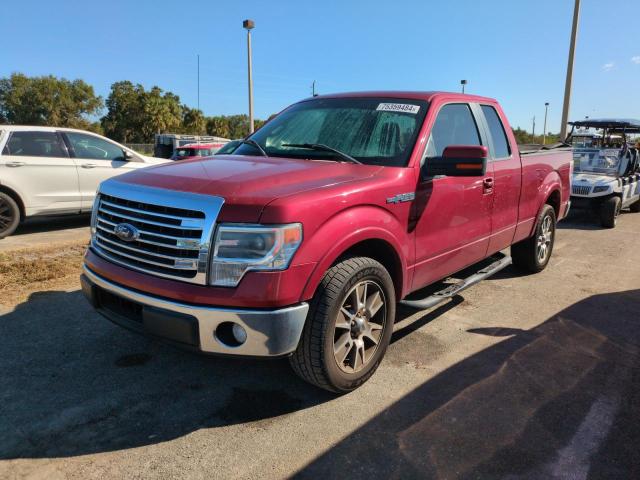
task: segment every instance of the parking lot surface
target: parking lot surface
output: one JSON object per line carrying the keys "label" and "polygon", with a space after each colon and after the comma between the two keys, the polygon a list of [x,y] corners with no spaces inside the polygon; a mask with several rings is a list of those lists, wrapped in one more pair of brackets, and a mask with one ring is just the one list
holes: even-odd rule
{"label": "parking lot surface", "polygon": [[332,477],[361,478],[638,478],[640,474],[640,268],[640,214],[623,214],[615,230],[604,230],[579,218],[561,224],[550,266],[541,274],[524,276],[511,267],[432,311],[400,310],[392,343],[379,370],[363,387],[348,395],[336,396],[307,385],[291,374],[286,361],[252,361],[199,356],[166,346],[116,327],[93,312],[73,282],[57,291],[34,291],[25,302],[7,307],[0,317],[0,333],[4,341],[0,353],[0,478],[321,478]]}
{"label": "parking lot surface", "polygon": [[41,247],[53,245],[61,245],[76,242],[80,239],[86,239],[87,243],[90,235],[89,228],[90,215],[72,215],[74,216],[54,217],[38,217],[30,219],[26,222],[19,226],[14,234],[1,240],[0,241],[0,253],[18,249]]}

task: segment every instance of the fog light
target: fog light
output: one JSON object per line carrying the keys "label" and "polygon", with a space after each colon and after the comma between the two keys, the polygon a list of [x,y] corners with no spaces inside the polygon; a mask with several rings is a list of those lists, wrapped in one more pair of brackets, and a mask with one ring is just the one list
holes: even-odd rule
{"label": "fog light", "polygon": [[245,329],[240,325],[236,323],[234,323],[232,328],[232,332],[235,340],[240,344],[242,344],[246,341],[247,337],[247,333]]}
{"label": "fog light", "polygon": [[214,334],[218,341],[224,345],[224,346],[233,348],[241,346],[247,340],[247,331],[240,325],[233,322],[226,321],[219,324],[215,330]]}

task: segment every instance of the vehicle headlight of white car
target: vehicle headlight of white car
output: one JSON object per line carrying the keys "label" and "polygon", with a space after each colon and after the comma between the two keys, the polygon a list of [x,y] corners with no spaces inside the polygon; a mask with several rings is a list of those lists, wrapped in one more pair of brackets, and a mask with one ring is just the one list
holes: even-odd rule
{"label": "vehicle headlight of white car", "polygon": [[298,223],[277,226],[224,224],[218,227],[215,236],[213,254],[210,267],[210,285],[232,287],[237,285],[246,272],[258,270],[268,271],[285,270],[289,265],[302,240],[302,225]]}
{"label": "vehicle headlight of white car", "polygon": [[608,185],[597,185],[599,186],[594,186],[593,191],[593,193],[600,193],[604,192],[609,191],[611,187]]}

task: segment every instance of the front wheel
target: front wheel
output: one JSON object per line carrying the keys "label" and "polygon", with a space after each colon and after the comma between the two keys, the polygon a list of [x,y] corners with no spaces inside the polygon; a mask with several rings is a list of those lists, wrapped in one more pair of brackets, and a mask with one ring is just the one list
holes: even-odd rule
{"label": "front wheel", "polygon": [[376,260],[366,257],[353,257],[340,262],[327,271],[312,301],[311,306],[298,348],[290,358],[291,367],[304,380],[321,388],[335,392],[348,392],[354,390],[370,378],[379,366],[390,340],[395,316],[395,292],[392,280],[386,269]]}
{"label": "front wheel", "polygon": [[552,253],[555,240],[556,226],[556,217],[554,208],[549,205],[545,205],[539,215],[535,231],[533,236],[516,244],[512,245],[511,249],[511,253],[514,266],[524,271],[535,273],[542,271],[547,265],[550,259]]}
{"label": "front wheel", "polygon": [[602,203],[600,213],[601,225],[606,228],[613,228],[616,226],[618,217],[621,211],[622,203],[620,197],[614,196],[609,198]]}

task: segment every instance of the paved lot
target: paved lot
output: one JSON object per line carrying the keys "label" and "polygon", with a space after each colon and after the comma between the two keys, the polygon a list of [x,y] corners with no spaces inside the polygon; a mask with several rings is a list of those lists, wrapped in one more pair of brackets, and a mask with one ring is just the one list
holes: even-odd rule
{"label": "paved lot", "polygon": [[523,277],[510,268],[436,310],[418,313],[401,309],[393,342],[378,373],[358,391],[339,397],[312,388],[291,375],[286,361],[243,361],[197,356],[167,347],[115,327],[92,312],[73,284],[68,291],[40,292],[0,316],[0,334],[5,341],[0,353],[0,478],[279,478],[295,475],[301,478],[345,477],[350,478],[640,478],[640,262],[640,214],[624,214],[615,230],[603,230],[576,220],[560,229],[552,262],[544,273]]}

